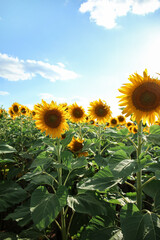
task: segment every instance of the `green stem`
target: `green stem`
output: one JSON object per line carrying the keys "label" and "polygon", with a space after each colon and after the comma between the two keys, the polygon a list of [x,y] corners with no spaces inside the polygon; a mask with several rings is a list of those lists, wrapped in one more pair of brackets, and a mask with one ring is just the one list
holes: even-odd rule
{"label": "green stem", "polygon": [[[137,179],[137,189],[136,187],[137,193],[137,205],[140,211],[142,210],[142,170],[140,170],[136,173]],[[138,125],[138,142],[137,157],[137,162],[138,168],[139,170],[140,163],[140,159],[139,157],[141,153],[142,147],[142,134],[141,136],[142,130],[142,121],[140,121],[140,123]]]}
{"label": "green stem", "polygon": [[68,239],[70,228],[74,214],[76,212],[73,211],[70,219],[69,222],[67,230],[67,239],[66,240]]}
{"label": "green stem", "polygon": [[126,181],[125,182],[125,183],[132,187],[135,191],[136,189],[136,187],[130,183]]}
{"label": "green stem", "polygon": [[[60,214],[61,214],[61,228],[62,240],[66,240],[66,227],[65,212],[63,207]],[[60,147],[60,139],[57,139],[57,153],[58,163],[61,164],[61,160]],[[62,186],[63,182],[62,184],[62,168],[60,168],[56,171],[58,171],[58,176],[59,186]]]}
{"label": "green stem", "polygon": [[101,125],[99,125],[98,128],[98,136],[99,142],[98,153],[100,156],[101,152]]}
{"label": "green stem", "polygon": [[142,188],[147,184],[153,180],[157,178],[154,176],[153,177],[149,179],[144,183],[142,184]]}
{"label": "green stem", "polygon": [[81,141],[83,137],[82,135],[82,132],[81,123],[79,123],[79,137]]}

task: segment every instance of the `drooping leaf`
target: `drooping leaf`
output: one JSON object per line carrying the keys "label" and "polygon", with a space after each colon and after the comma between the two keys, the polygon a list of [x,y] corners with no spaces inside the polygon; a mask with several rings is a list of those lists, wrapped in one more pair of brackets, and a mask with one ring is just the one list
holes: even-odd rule
{"label": "drooping leaf", "polygon": [[68,206],[77,212],[92,215],[90,216],[103,215],[110,217],[108,218],[113,218],[113,211],[108,203],[103,200],[98,198],[93,192],[86,192],[82,194],[78,194],[77,196],[68,196],[67,200],[68,204]]}
{"label": "drooping leaf", "polygon": [[4,154],[9,153],[17,152],[17,150],[11,146],[5,143],[1,144],[0,145],[0,154]]}
{"label": "drooping leaf", "polygon": [[12,219],[13,220],[17,222],[19,226],[23,227],[24,226],[28,224],[30,221],[31,223],[32,218],[31,217],[30,208],[29,204],[22,204],[22,205],[17,207],[14,212],[9,214],[5,219],[6,220]]}
{"label": "drooping leaf", "polygon": [[124,239],[137,240],[149,240],[151,239],[156,240],[160,239],[160,220],[157,216],[156,214],[148,212],[146,214],[142,214],[139,212],[137,207],[133,204],[128,204],[122,208],[120,214],[120,218],[121,226],[124,237]]}
{"label": "drooping leaf", "polygon": [[13,206],[18,203],[19,203],[24,200],[27,196],[27,194],[25,190],[20,187],[17,183],[11,181],[7,181],[5,182],[1,182],[0,185],[0,212],[4,212],[7,208]]}
{"label": "drooping leaf", "polygon": [[108,217],[103,218],[99,216],[95,217],[93,217],[90,221],[87,227],[82,231],[81,235],[80,240],[122,240],[123,238],[122,232],[118,228],[113,226],[109,226],[109,222],[110,223],[107,218]]}
{"label": "drooping leaf", "polygon": [[[64,205],[64,199],[66,199],[66,188],[60,189],[58,193],[59,194],[52,194],[47,191],[46,187],[40,186],[34,191],[31,197],[31,204],[30,209],[32,214],[32,218],[34,223],[39,230],[45,229],[47,227],[53,222],[58,215]],[[63,193],[65,196],[65,197],[63,197]]]}
{"label": "drooping leaf", "polygon": [[88,178],[84,179],[79,183],[77,185],[78,188],[88,190],[94,190],[105,191],[110,188],[114,186],[121,181],[119,180],[121,179],[115,179],[108,166],[101,170],[97,173],[91,178]]}

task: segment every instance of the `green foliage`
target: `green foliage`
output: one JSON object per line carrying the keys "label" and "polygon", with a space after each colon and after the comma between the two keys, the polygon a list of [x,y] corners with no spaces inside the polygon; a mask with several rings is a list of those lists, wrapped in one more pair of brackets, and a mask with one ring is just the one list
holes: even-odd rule
{"label": "green foliage", "polygon": [[[65,232],[68,239],[85,240],[141,240],[160,239],[160,221],[159,217],[160,211],[160,150],[159,146],[160,138],[160,126],[156,125],[150,126],[150,134],[131,134],[126,127],[120,129],[116,128],[106,128],[102,125],[93,126],[86,123],[81,123],[81,132],[84,140],[81,152],[87,151],[88,155],[79,157],[78,152],[73,152],[67,147],[73,137],[80,136],[79,129],[79,125],[69,122],[70,129],[65,134],[62,139],[52,139],[39,131],[35,126],[34,120],[28,117],[22,116],[14,119],[8,118],[0,118],[0,125],[0,220],[0,226],[3,232],[0,232],[0,239],[26,239],[30,240],[45,239],[49,239],[60,232]],[[136,174],[140,170],[142,173],[143,209],[139,211],[136,198],[137,179]],[[137,139],[138,135],[142,137],[142,152],[139,156],[137,164],[137,148],[138,144]],[[10,230],[8,227],[9,224],[14,227]]]}

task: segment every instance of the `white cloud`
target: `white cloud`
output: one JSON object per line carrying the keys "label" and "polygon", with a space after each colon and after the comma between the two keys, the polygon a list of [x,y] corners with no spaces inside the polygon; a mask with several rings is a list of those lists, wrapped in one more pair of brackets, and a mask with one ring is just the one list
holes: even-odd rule
{"label": "white cloud", "polygon": [[107,0],[87,0],[86,2],[82,3],[79,9],[80,12],[83,13],[89,12],[90,14],[90,20],[94,22],[98,25],[102,26],[108,29],[112,29],[112,28],[116,27],[117,23],[116,21],[118,17],[125,16],[130,12],[130,13],[144,15],[154,11],[160,8],[160,1],[158,0],[111,0],[113,1]]}
{"label": "white cloud", "polygon": [[52,94],[48,93],[40,93],[39,95],[41,99],[45,100],[46,101],[52,101],[52,100],[59,103],[66,102],[66,98],[62,97],[56,97]]}
{"label": "white cloud", "polygon": [[9,95],[9,92],[4,91],[0,91],[0,95],[5,96],[5,95]]}
{"label": "white cloud", "polygon": [[1,54],[0,52],[0,77],[7,79],[10,81],[15,81],[31,79],[37,75],[41,75],[40,76],[53,82],[57,80],[68,80],[77,78],[79,76],[75,72],[65,69],[65,67],[63,63],[59,63],[56,65],[52,65],[48,63],[42,61],[28,60],[20,60],[20,59],[9,56],[6,54]]}

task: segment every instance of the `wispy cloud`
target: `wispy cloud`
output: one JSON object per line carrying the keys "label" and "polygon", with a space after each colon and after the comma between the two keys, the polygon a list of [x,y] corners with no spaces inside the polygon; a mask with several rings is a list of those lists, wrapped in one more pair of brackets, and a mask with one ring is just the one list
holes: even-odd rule
{"label": "wispy cloud", "polygon": [[9,56],[6,54],[1,54],[0,52],[0,77],[7,79],[10,81],[14,81],[25,80],[31,79],[37,75],[41,75],[40,76],[53,82],[57,80],[63,80],[63,81],[67,80],[76,79],[79,75],[73,71],[69,70],[66,69],[63,63],[58,63],[57,65],[53,65],[46,62],[41,61],[29,60],[21,60],[16,57],[16,58]]}
{"label": "wispy cloud", "polygon": [[122,16],[126,16],[128,12],[135,14],[143,15],[154,12],[155,11],[160,8],[160,1],[158,0],[111,0],[113,1],[107,0],[87,0],[86,2],[82,3],[79,9],[80,12],[83,13],[89,12],[90,14],[90,20],[96,23],[97,25],[102,26],[108,29],[111,29],[117,26],[117,21],[116,23],[117,18]]}
{"label": "wispy cloud", "polygon": [[9,95],[9,92],[4,91],[0,91],[0,95],[2,96]]}

